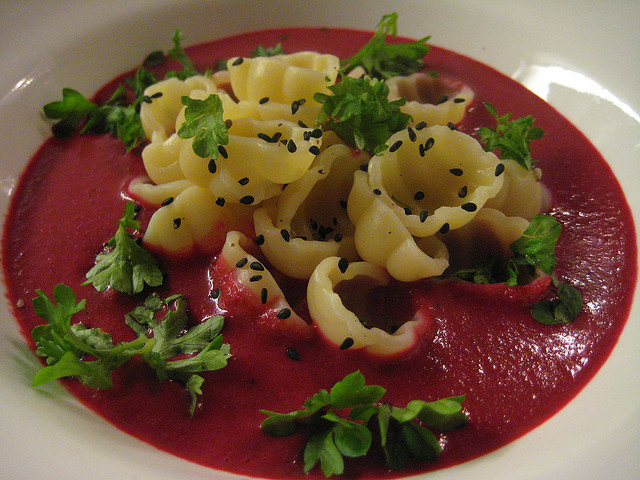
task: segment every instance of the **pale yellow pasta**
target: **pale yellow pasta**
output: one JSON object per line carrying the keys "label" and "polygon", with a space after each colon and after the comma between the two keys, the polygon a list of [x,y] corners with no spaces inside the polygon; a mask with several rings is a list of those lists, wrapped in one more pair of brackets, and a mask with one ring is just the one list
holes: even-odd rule
{"label": "pale yellow pasta", "polygon": [[485,207],[467,224],[459,229],[450,232],[442,237],[451,255],[451,270],[455,272],[461,269],[472,267],[488,255],[496,256],[502,258],[514,255],[509,245],[520,238],[530,222],[522,217],[509,217],[500,211],[492,208]]}
{"label": "pale yellow pasta", "polygon": [[176,197],[187,188],[194,184],[186,179],[173,181],[168,183],[158,184],[152,183],[148,177],[137,177],[130,182],[128,189],[130,194],[143,200],[146,202],[159,207],[163,201],[169,197]]}
{"label": "pale yellow pasta", "polygon": [[[487,201],[499,192],[503,184],[502,165],[493,153],[483,151],[482,147],[473,137],[443,126],[433,126],[417,131],[403,130],[391,136],[387,143],[391,147],[381,155],[373,157],[368,167],[368,181],[370,189],[375,192],[381,201],[390,207],[412,235],[423,237],[461,227],[472,219]],[[356,209],[357,202],[354,198],[354,206],[349,208]]]}
{"label": "pale yellow pasta", "polygon": [[419,316],[407,320],[393,334],[377,327],[365,326],[354,311],[349,310],[336,290],[343,281],[349,284],[342,290],[358,294],[365,302],[368,293],[376,287],[388,285],[391,279],[384,269],[366,262],[345,263],[337,257],[330,257],[323,260],[313,272],[307,290],[307,302],[313,322],[328,341],[341,348],[366,349],[369,353],[388,356],[401,353],[408,350],[416,344],[418,332],[423,322]]}
{"label": "pale yellow pasta", "polygon": [[406,104],[400,107],[402,112],[411,115],[413,121],[409,123],[413,126],[424,121],[428,126],[437,125],[446,125],[450,123],[457,124],[463,119],[467,108],[471,103],[474,97],[473,91],[465,85],[448,85],[440,79],[423,72],[419,72],[411,75],[394,77],[386,81],[389,91],[389,100],[406,99]]}
{"label": "pale yellow pasta", "polygon": [[353,235],[354,229],[346,213],[346,203],[352,183],[353,172],[370,158],[364,152],[354,156],[351,149],[343,145],[332,145],[317,156],[312,165],[302,178],[286,186],[277,201],[266,205],[255,211],[254,218],[256,234],[263,236],[264,242],[261,247],[265,256],[277,269],[294,278],[308,279],[318,263],[327,256],[340,256],[352,260],[357,258]]}
{"label": "pale yellow pasta", "polygon": [[[226,234],[226,239],[218,260],[223,261],[232,269],[236,282],[251,291],[254,300],[264,305],[264,315],[268,315],[282,324],[285,330],[308,337],[311,333],[311,328],[291,307],[271,273],[267,269],[256,257],[248,253],[253,243],[243,234],[237,231],[231,231]],[[287,310],[288,315],[277,314]]]}
{"label": "pale yellow pasta", "polygon": [[219,92],[213,80],[204,76],[198,75],[190,77],[185,80],[180,80],[176,78],[169,78],[156,83],[150,86],[145,90],[144,94],[150,101],[141,103],[140,116],[145,135],[150,141],[165,140],[176,132],[176,120],[183,107],[181,100],[181,96],[190,96],[196,90],[207,91],[207,95]]}
{"label": "pale yellow pasta", "polygon": [[235,95],[239,100],[246,100],[257,102],[267,97],[271,101],[290,105],[294,102],[316,103],[313,97],[316,92],[328,93],[328,87],[334,83],[337,77],[339,66],[339,60],[336,56],[307,51],[284,55],[250,58],[234,57],[227,62],[232,88]]}
{"label": "pale yellow pasta", "polygon": [[144,242],[157,250],[163,251],[172,255],[181,256],[198,252],[211,255],[218,253],[224,242],[226,232],[230,230],[245,229],[250,225],[253,211],[252,207],[236,204],[226,203],[222,205],[216,203],[216,198],[206,189],[196,186],[190,186],[178,195],[169,203],[155,211],[151,218],[144,236]]}
{"label": "pale yellow pasta", "polygon": [[157,184],[161,184],[186,179],[179,165],[179,153],[184,140],[178,137],[177,133],[173,133],[167,139],[163,139],[158,136],[142,150],[142,157],[146,172],[153,182]]}
{"label": "pale yellow pasta", "polygon": [[264,121],[273,120],[285,120],[296,123],[301,122],[306,125],[313,126],[321,108],[319,104],[304,103],[302,106],[279,103],[272,101],[255,102],[243,100],[233,105],[224,104],[225,110],[224,118],[232,120],[245,117],[251,118]]}
{"label": "pale yellow pasta", "polygon": [[506,160],[504,163],[505,168],[504,175],[504,182],[501,190],[495,197],[487,201],[486,206],[500,210],[506,215],[512,217],[516,216],[523,217],[530,221],[534,216],[547,209],[550,202],[550,195],[544,186],[540,181],[542,171],[538,168],[528,170],[522,167],[515,161]]}
{"label": "pale yellow pasta", "polygon": [[354,185],[349,198],[349,215],[355,225],[355,244],[360,257],[366,261],[384,268],[397,280],[408,282],[441,275],[448,266],[448,252],[443,243],[434,236],[414,238],[389,205],[381,200],[368,186],[365,172],[359,171],[354,174]]}

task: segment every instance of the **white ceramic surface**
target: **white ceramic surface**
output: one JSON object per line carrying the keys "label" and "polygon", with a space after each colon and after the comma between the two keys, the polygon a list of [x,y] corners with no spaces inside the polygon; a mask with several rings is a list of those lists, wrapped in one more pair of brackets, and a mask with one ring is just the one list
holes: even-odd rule
{"label": "white ceramic surface", "polygon": [[[70,85],[88,95],[113,76],[136,66],[149,51],[168,47],[173,29],[181,28],[187,45],[249,30],[289,26],[327,26],[373,28],[383,13],[398,11],[401,35],[417,37],[432,34],[432,44],[458,51],[490,65],[530,87],[576,124],[604,155],[621,182],[636,218],[640,215],[640,88],[640,1],[524,1],[436,0],[310,2],[217,0],[45,1],[0,1],[0,143],[3,152],[0,167],[0,209],[4,212],[22,167],[50,132],[39,111],[44,103],[58,97],[61,88]],[[138,479],[142,480],[217,479],[231,477],[172,457],[122,433],[78,403],[56,383],[34,390],[29,383],[39,364],[27,348],[3,300],[0,327],[0,480],[59,479]],[[593,380],[568,406],[533,432],[485,457],[426,476],[433,479],[640,479],[640,299],[636,300],[627,325],[611,357]]]}

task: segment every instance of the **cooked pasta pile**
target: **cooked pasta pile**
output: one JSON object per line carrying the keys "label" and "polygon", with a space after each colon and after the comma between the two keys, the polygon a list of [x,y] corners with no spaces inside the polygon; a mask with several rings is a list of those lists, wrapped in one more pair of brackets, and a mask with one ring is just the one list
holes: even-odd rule
{"label": "cooked pasta pile", "polygon": [[[308,280],[307,301],[312,321],[327,339],[339,347],[362,348],[376,355],[391,355],[411,349],[423,328],[421,318],[410,319],[394,332],[366,325],[342,302],[337,285],[355,281],[360,289],[370,289],[389,284],[393,280],[408,282],[442,275],[450,266],[465,267],[488,252],[504,252],[523,233],[532,218],[544,208],[545,196],[538,169],[526,170],[512,161],[501,162],[493,153],[486,152],[475,138],[450,127],[460,122],[473,99],[473,91],[463,84],[445,99],[433,99],[433,77],[424,73],[388,79],[389,101],[403,97],[408,101],[399,108],[412,117],[408,127],[389,137],[387,150],[374,156],[346,145],[336,133],[314,125],[322,106],[313,98],[316,93],[329,93],[329,87],[338,81],[339,58],[310,51],[255,58],[232,58],[227,63],[228,70],[181,80],[171,78],[152,85],[144,94],[152,101],[141,104],[141,118],[148,142],[142,155],[149,179],[137,179],[130,187],[131,193],[158,207],[143,238],[145,243],[168,254],[182,256],[198,252],[218,257],[233,268],[236,281],[253,291],[263,304],[273,307],[287,327],[302,333],[311,328],[288,304],[269,268],[294,278]],[[205,159],[194,153],[193,140],[180,138],[177,133],[186,118],[182,96],[202,100],[213,94],[219,96],[230,139],[215,159]],[[251,254],[259,249],[268,267]]]}

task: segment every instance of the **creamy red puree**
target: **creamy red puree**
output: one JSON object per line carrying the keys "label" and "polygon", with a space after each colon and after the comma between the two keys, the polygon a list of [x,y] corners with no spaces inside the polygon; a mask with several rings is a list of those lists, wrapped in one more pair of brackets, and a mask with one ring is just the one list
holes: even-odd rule
{"label": "creamy red puree", "polygon": [[[490,67],[434,46],[426,58],[426,69],[470,84],[477,97],[460,129],[467,132],[493,122],[479,102],[488,100],[501,112],[513,112],[516,117],[531,114],[546,134],[533,144],[533,155],[544,172],[544,182],[552,194],[551,212],[564,226],[557,248],[557,276],[581,289],[585,302],[583,313],[571,324],[562,326],[539,325],[517,298],[530,303],[532,287],[508,291],[501,286],[479,287],[420,282],[392,287],[403,294],[385,297],[387,312],[421,310],[434,326],[410,355],[387,362],[356,351],[341,351],[323,342],[318,334],[306,339],[282,336],[265,321],[256,320],[257,311],[249,302],[228,293],[233,289],[212,259],[199,257],[184,261],[162,260],[168,279],[160,294],[186,293],[194,321],[228,307],[223,334],[234,355],[225,369],[205,374],[204,392],[193,419],[189,415],[189,395],[179,384],[157,381],[155,371],[135,361],[114,373],[114,389],[99,392],[72,380],[64,381],[66,388],[89,407],[121,429],[172,454],[212,467],[248,475],[281,478],[302,478],[303,433],[277,439],[261,431],[259,408],[283,412],[299,408],[305,399],[320,388],[329,388],[348,373],[360,368],[368,381],[388,388],[384,401],[403,406],[411,399],[429,400],[466,393],[464,407],[471,419],[465,427],[446,434],[445,448],[437,462],[411,463],[401,472],[388,472],[382,459],[347,460],[345,477],[394,477],[445,467],[480,456],[515,439],[545,421],[572,399],[600,368],[614,346],[627,318],[636,279],[636,249],[632,217],[622,192],[608,165],[585,137],[544,101]],[[139,148],[127,155],[121,142],[107,135],[47,140],[30,162],[14,195],[6,223],[3,241],[5,278],[10,302],[25,301],[25,306],[14,311],[26,337],[40,321],[30,304],[38,287],[48,293],[61,281],[72,287],[79,298],[87,298],[87,309],[73,318],[113,333],[115,340],[132,339],[132,331],[123,323],[123,315],[144,299],[144,293],[134,298],[112,291],[97,293],[92,286],[81,286],[97,252],[113,234],[124,207],[126,184],[143,171]],[[246,34],[187,49],[202,71],[219,59],[248,54],[258,45],[271,46],[281,41],[285,52],[312,49],[345,57],[354,54],[370,37],[369,33],[342,30],[290,29]],[[302,289],[293,282],[287,290],[293,304],[304,306]],[[218,304],[208,296],[213,284],[223,291]],[[143,206],[140,218],[144,226],[153,209]],[[97,93],[99,98],[109,97],[114,81]],[[299,352],[300,360],[292,360],[285,353],[291,346]],[[323,477],[318,467],[309,475]]]}

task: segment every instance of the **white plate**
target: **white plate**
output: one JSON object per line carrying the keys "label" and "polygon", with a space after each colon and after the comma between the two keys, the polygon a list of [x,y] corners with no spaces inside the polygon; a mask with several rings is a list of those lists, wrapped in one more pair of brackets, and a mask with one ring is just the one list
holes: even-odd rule
{"label": "white plate", "polygon": [[[383,13],[399,12],[400,34],[415,37],[432,34],[432,43],[469,55],[526,84],[574,122],[600,150],[618,176],[636,217],[640,211],[640,90],[637,83],[640,78],[640,3],[632,1],[585,2],[581,0],[565,1],[393,1],[259,1],[245,3],[238,0],[198,1],[143,0],[139,1],[40,1],[0,3],[0,29],[3,43],[0,52],[0,144],[2,148],[0,208],[4,211],[21,169],[50,131],[40,116],[41,105],[59,96],[61,88],[69,85],[89,95],[108,79],[139,64],[146,53],[158,48],[167,48],[174,28],[181,28],[187,45],[243,31],[286,26],[327,26],[373,28]],[[221,478],[229,476],[185,462],[129,437],[83,407],[57,384],[37,389],[30,388],[31,377],[40,364],[28,350],[5,305],[1,305],[0,344],[0,478],[4,480],[31,479],[148,479]],[[552,419],[522,438],[482,458],[427,476],[431,479],[640,479],[640,301],[636,301],[627,325],[608,362],[582,392]]]}

